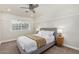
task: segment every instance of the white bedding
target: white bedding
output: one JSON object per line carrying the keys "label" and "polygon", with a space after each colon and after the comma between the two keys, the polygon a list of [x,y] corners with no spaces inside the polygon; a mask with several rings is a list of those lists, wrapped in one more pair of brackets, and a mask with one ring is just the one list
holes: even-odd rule
{"label": "white bedding", "polygon": [[35,41],[25,36],[21,36],[17,39],[17,43],[19,43],[23,50],[27,51],[25,52],[30,52],[36,50],[37,49],[37,45]]}
{"label": "white bedding", "polygon": [[[17,43],[19,43],[23,50],[24,50],[29,53],[30,52],[31,52],[37,49],[37,43],[33,40],[25,36],[20,36],[19,38],[18,36]],[[52,36],[44,35],[34,34],[34,35],[42,37],[46,39],[46,44],[53,42],[55,40],[53,34]]]}

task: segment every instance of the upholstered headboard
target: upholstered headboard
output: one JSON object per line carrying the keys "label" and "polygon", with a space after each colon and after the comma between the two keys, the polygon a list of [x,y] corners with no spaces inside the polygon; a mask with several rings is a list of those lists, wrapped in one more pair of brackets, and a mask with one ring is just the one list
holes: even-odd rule
{"label": "upholstered headboard", "polygon": [[57,32],[57,28],[40,28],[40,30],[50,31],[54,31],[55,33],[54,34],[56,40]]}

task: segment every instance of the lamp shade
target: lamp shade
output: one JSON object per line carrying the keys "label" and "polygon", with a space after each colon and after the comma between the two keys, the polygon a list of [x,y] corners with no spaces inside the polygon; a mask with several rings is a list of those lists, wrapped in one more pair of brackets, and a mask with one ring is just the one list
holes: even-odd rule
{"label": "lamp shade", "polygon": [[62,33],[62,29],[58,29],[57,31],[58,33]]}

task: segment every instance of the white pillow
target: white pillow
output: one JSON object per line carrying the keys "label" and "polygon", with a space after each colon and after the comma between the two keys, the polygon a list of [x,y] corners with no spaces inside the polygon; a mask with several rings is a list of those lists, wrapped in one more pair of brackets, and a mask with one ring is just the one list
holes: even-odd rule
{"label": "white pillow", "polygon": [[43,31],[39,31],[38,34],[43,35],[53,36],[54,32],[55,31],[47,31],[41,30]]}

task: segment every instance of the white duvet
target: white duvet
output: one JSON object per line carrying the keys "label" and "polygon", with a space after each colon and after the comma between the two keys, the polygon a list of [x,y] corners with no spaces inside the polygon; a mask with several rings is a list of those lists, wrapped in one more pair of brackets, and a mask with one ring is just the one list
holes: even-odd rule
{"label": "white duvet", "polygon": [[[19,44],[22,48],[24,50],[29,53],[30,52],[31,52],[37,49],[37,43],[33,40],[25,36],[20,36],[19,38],[18,36],[17,43],[19,43]],[[48,36],[44,35],[34,34],[34,35],[42,37],[46,39],[46,44],[50,43],[54,41],[54,36],[52,35],[53,36]]]}

